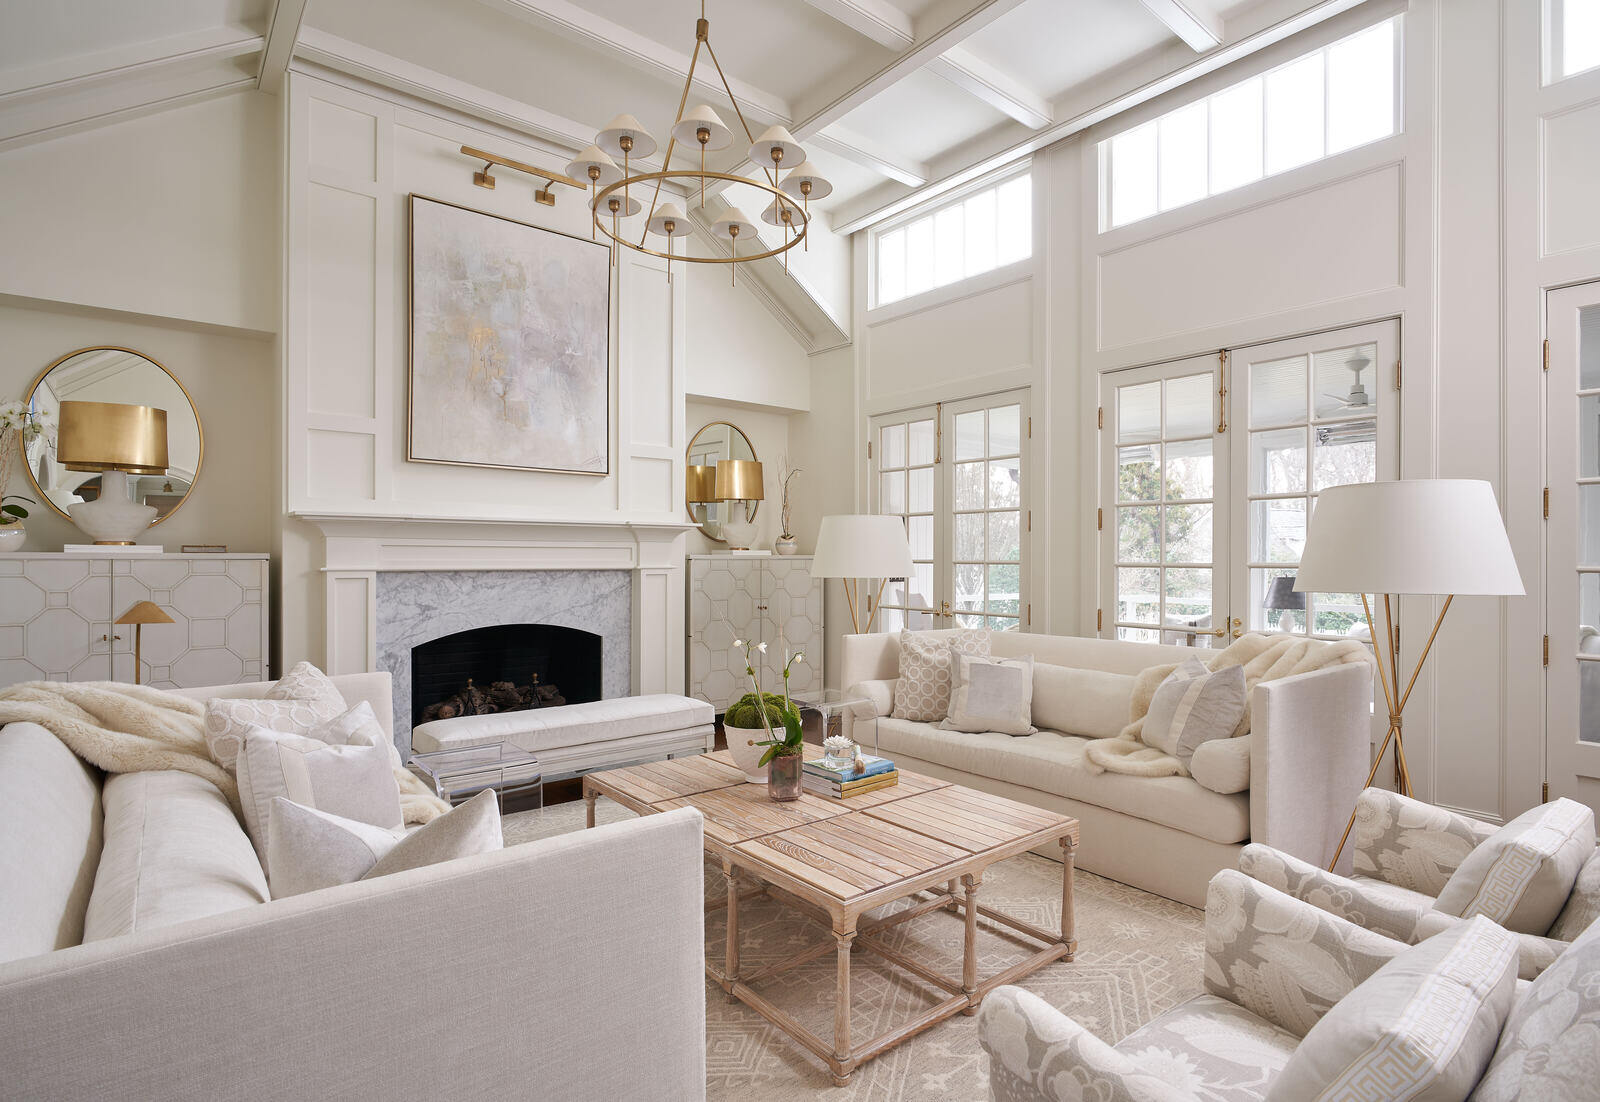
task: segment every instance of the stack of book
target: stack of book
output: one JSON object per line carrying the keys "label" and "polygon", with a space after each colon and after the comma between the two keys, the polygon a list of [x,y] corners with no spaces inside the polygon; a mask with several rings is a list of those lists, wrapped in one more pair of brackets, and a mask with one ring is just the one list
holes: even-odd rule
{"label": "stack of book", "polygon": [[805,790],[820,796],[842,799],[898,784],[898,771],[891,759],[862,754],[858,757],[865,767],[859,771],[853,768],[837,769],[824,758],[805,761],[803,768],[802,783]]}

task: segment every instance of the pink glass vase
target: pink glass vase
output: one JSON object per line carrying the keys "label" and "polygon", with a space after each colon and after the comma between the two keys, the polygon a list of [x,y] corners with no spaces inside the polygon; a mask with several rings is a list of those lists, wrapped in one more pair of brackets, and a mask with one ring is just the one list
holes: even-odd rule
{"label": "pink glass vase", "polygon": [[774,801],[784,802],[798,799],[802,792],[802,756],[797,754],[773,757],[768,767],[768,778],[769,798]]}

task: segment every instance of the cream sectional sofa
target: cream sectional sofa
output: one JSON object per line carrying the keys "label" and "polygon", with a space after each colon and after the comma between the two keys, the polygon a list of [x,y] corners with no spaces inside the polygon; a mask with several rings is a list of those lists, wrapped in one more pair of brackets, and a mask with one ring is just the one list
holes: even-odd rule
{"label": "cream sectional sofa", "polygon": [[1196,906],[1202,906],[1210,877],[1223,868],[1236,868],[1243,845],[1258,841],[1315,863],[1327,864],[1364,782],[1370,759],[1371,671],[1363,665],[1346,665],[1260,684],[1252,691],[1247,791],[1228,794],[1209,790],[1190,777],[1145,777],[1088,771],[1083,747],[1090,738],[1111,737],[1128,721],[1134,676],[1147,667],[1176,662],[1196,653],[1190,648],[1075,637],[995,632],[990,647],[996,657],[1035,657],[1033,712],[1037,735],[967,734],[891,716],[899,653],[898,633],[845,635],[841,652],[841,683],[871,697],[877,705],[879,749],[899,766],[1077,817],[1082,825],[1078,867]]}
{"label": "cream sectional sofa", "polygon": [[[549,1098],[705,1097],[702,819],[692,808],[271,902],[247,835],[215,787],[186,773],[155,772],[108,777],[85,764],[44,728],[24,723],[0,728],[0,1094],[21,1099],[420,1099],[514,1095]],[[388,674],[334,678],[349,704],[364,699],[392,732]],[[195,697],[264,695],[266,683],[188,691]]]}

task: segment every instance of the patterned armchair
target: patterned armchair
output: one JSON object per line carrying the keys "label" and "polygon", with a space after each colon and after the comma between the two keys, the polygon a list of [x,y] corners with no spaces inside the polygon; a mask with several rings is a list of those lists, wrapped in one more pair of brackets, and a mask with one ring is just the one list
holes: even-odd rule
{"label": "patterned armchair", "polygon": [[[1227,869],[1212,879],[1206,900],[1205,993],[1156,1018],[1113,1047],[1037,997],[1017,987],[999,987],[984,1000],[979,1012],[979,1038],[990,1059],[991,1096],[997,1102],[1240,1102],[1268,1098],[1273,1084],[1310,1029],[1339,1001],[1409,946],[1356,925]],[[1565,1102],[1593,1099],[1594,1058],[1600,1047],[1600,928],[1599,921],[1533,984],[1520,983],[1486,1070],[1472,1092],[1473,1102],[1512,1102],[1520,1097]]]}
{"label": "patterned armchair", "polygon": [[[1385,790],[1369,788],[1360,795],[1352,841],[1354,875],[1347,878],[1261,844],[1248,844],[1241,853],[1240,868],[1247,876],[1364,928],[1413,945],[1464,920],[1435,909],[1435,902],[1450,878],[1472,850],[1495,833],[1498,827]],[[1600,914],[1600,855],[1590,857],[1558,918],[1543,934],[1519,933],[1519,976],[1531,980],[1552,963]]]}

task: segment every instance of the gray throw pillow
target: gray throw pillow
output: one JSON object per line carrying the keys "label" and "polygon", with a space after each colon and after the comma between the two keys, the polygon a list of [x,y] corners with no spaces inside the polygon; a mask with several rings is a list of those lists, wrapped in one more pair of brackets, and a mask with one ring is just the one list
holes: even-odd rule
{"label": "gray throw pillow", "polygon": [[1476,846],[1451,876],[1435,901],[1435,910],[1465,918],[1480,914],[1509,929],[1521,933],[1543,935],[1549,930],[1567,902],[1583,864],[1595,853],[1595,821],[1590,807],[1564,797],[1526,811]]}
{"label": "gray throw pillow", "polygon": [[947,718],[939,725],[944,729],[972,733],[997,733],[1024,737],[1038,732],[1031,722],[1034,664],[1031,656],[1003,660],[957,654],[954,658],[955,678]]}
{"label": "gray throw pillow", "polygon": [[1144,721],[1141,738],[1144,743],[1176,758],[1187,769],[1196,750],[1203,742],[1231,737],[1244,716],[1247,705],[1246,682],[1243,667],[1236,665],[1210,672],[1198,657],[1185,659],[1156,689]]}
{"label": "gray throw pillow", "polygon": [[918,722],[940,722],[948,715],[953,679],[953,656],[962,654],[987,657],[990,653],[989,631],[981,629],[968,629],[949,634],[944,632],[903,631],[899,634],[899,675],[894,695],[893,717]]}

